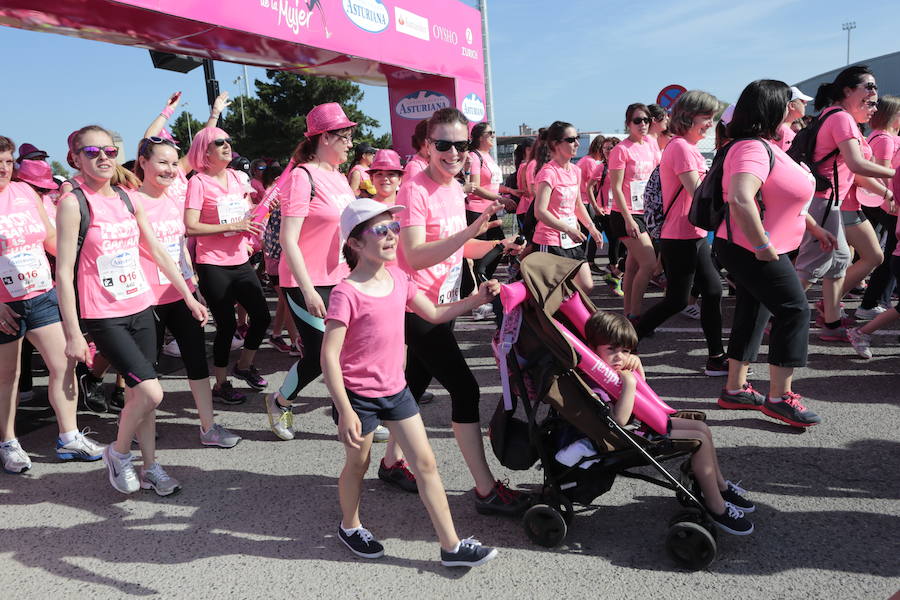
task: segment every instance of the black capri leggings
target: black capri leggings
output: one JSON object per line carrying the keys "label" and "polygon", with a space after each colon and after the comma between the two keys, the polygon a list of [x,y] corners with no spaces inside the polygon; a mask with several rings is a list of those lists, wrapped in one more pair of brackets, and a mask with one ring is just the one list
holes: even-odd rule
{"label": "black capri leggings", "polygon": [[[324,331],[319,328],[321,320],[311,316],[306,309],[306,302],[299,288],[295,287],[281,288],[288,299],[292,317],[296,325],[303,345],[302,356],[290,369],[279,391],[280,395],[287,400],[293,400],[303,388],[322,374],[320,360]],[[315,290],[321,296],[327,311],[333,286],[316,286]]]}
{"label": "black capri leggings", "polygon": [[773,320],[770,334],[768,364],[784,367],[804,367],[807,359],[810,311],[806,295],[801,285],[796,271],[787,254],[781,254],[777,261],[765,262],[758,260],[753,252],[716,237],[714,247],[718,260],[729,272],[736,285],[736,301],[732,330],[727,353],[728,358],[746,362],[755,360],[767,321],[771,315]]}
{"label": "black capri leggings", "polygon": [[249,321],[249,329],[244,341],[244,348],[257,351],[271,321],[269,310],[261,285],[253,267],[249,262],[233,266],[222,266],[203,264],[196,265],[200,289],[216,322],[216,334],[214,342],[214,367],[227,367],[232,339],[236,329],[235,302],[239,303],[248,313]]}
{"label": "black capri leggings", "polygon": [[451,422],[463,424],[479,422],[479,409],[480,391],[476,380],[465,360],[453,332],[453,323],[431,324],[413,313],[406,313],[405,334],[408,350],[406,377],[409,388],[415,398],[420,398],[433,376],[447,390],[451,397]]}
{"label": "black capri leggings", "polygon": [[703,299],[701,306],[701,323],[710,356],[720,356],[724,351],[722,340],[722,322],[721,307],[722,287],[718,272],[714,266],[711,257],[711,250],[705,238],[695,240],[665,239],[660,240],[660,249],[668,285],[663,300],[655,305],[641,316],[637,329],[639,338],[646,337],[667,319],[676,314],[687,306],[693,285],[697,286],[700,295]]}
{"label": "black capri leggings", "polygon": [[183,299],[154,307],[157,332],[157,350],[161,348],[163,342],[165,329],[169,329],[178,345],[187,376],[189,380],[201,380],[209,377],[209,371],[206,356],[204,331],[199,322],[194,318]]}
{"label": "black capri leggings", "polygon": [[112,366],[124,379],[127,386],[133,388],[144,381],[158,378],[154,367],[157,351],[157,337],[153,307],[147,309],[129,316],[97,319],[83,319],[83,326],[94,342],[99,353],[108,360]]}
{"label": "black capri leggings", "polygon": [[[482,273],[488,280],[492,277],[501,261],[503,254],[494,254],[487,264],[482,264],[482,259],[475,259],[471,272],[464,264],[460,286],[460,298],[467,298],[478,286],[478,282],[474,280],[473,273]],[[500,240],[504,239],[504,233],[502,225],[488,229],[485,233],[478,236],[474,239],[483,240]],[[466,210],[466,216],[467,224],[470,225],[480,217],[481,213]],[[494,214],[490,219],[491,222],[501,220]]]}
{"label": "black capri leggings", "polygon": [[897,239],[895,234],[897,223],[897,216],[888,214],[879,208],[875,209],[862,208],[873,223],[879,225],[884,231],[886,236],[883,250],[885,258],[882,263],[872,273],[859,308],[872,309],[882,301],[885,291],[888,287],[892,278],[891,269],[891,257],[897,245]]}

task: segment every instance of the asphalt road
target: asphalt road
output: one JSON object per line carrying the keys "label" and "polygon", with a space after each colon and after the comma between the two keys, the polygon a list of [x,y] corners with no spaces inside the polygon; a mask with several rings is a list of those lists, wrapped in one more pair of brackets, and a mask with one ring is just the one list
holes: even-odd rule
{"label": "asphalt road", "polygon": [[[678,315],[641,348],[652,387],[675,407],[707,410],[724,472],[752,492],[756,530],[750,537],[719,536],[719,556],[706,572],[690,573],[677,569],[665,554],[663,543],[669,518],[680,508],[670,492],[638,481],[619,479],[591,510],[576,516],[565,542],[555,550],[532,546],[518,520],[481,516],[474,510],[471,482],[449,428],[449,398],[438,388],[435,401],[422,409],[459,533],[501,548],[498,559],[478,569],[450,570],[438,564],[438,546],[424,509],[416,497],[386,486],[377,479],[376,466],[382,451],[376,446],[363,497],[363,522],[386,544],[386,557],[373,562],[355,558],[334,538],[339,519],[335,481],[344,457],[330,415],[325,387],[318,381],[304,392],[297,411],[298,438],[284,443],[268,431],[260,394],[241,407],[217,407],[217,420],[246,438],[231,451],[199,447],[196,413],[180,370],[163,377],[166,396],[159,413],[159,459],[185,486],[181,493],[164,499],[147,490],[126,497],[110,488],[102,463],[59,464],[53,451],[55,425],[43,426],[21,437],[35,464],[25,476],[0,473],[0,589],[16,599],[152,597],[175,598],[446,598],[842,598],[887,598],[900,589],[900,411],[900,344],[895,333],[878,336],[874,360],[858,360],[850,347],[811,340],[809,367],[797,371],[794,387],[823,418],[823,424],[802,433],[755,413],[720,410],[713,403],[723,380],[703,377],[704,346],[698,323]],[[490,325],[461,318],[457,333],[482,388],[482,421],[486,424],[500,396],[499,377],[489,348]],[[265,345],[256,362],[275,389],[292,360]],[[94,430],[99,441],[110,441],[115,433],[115,416],[85,413],[79,423]],[[489,455],[496,474],[525,489],[541,482],[541,471],[507,472]],[[595,294],[601,307],[621,306],[601,284]],[[757,387],[765,392],[765,364],[755,366]],[[179,365],[166,358],[164,371]]]}

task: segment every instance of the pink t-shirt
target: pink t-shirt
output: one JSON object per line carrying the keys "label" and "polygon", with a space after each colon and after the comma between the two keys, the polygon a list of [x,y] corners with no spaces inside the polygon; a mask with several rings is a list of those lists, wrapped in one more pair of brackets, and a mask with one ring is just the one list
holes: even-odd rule
{"label": "pink t-shirt", "polygon": [[[445,186],[434,181],[423,171],[409,181],[405,181],[398,193],[397,204],[407,207],[397,215],[402,227],[424,227],[426,243],[447,238],[467,228],[464,204],[464,192],[458,181],[454,180]],[[398,255],[400,266],[408,273],[421,291],[436,305],[459,300],[463,251],[461,247],[444,260],[432,266],[419,270],[412,269],[404,257],[402,243]]]}
{"label": "pink t-shirt", "polygon": [[370,296],[346,281],[339,283],[330,294],[326,320],[334,320],[345,324],[347,329],[340,357],[343,378],[346,389],[358,395],[368,398],[378,398],[397,394],[407,386],[404,374],[405,353],[404,322],[406,306],[419,291],[407,273],[394,265],[386,268],[393,281],[393,290],[386,296]]}
{"label": "pink t-shirt", "polygon": [[[91,214],[91,220],[76,267],[80,316],[85,319],[113,318],[133,315],[151,306],[155,299],[141,264],[139,248],[140,233],[136,218],[130,213],[118,194],[108,197],[82,186]],[[129,190],[124,190],[135,208],[140,205],[143,194]]]}
{"label": "pink t-shirt", "polygon": [[346,175],[348,184],[353,173],[358,172],[360,176],[360,188],[364,187],[363,186],[364,182],[371,181],[371,177],[368,172],[368,167],[361,164],[355,164]]}
{"label": "pink t-shirt", "polygon": [[779,126],[778,131],[780,138],[779,140],[773,140],[780,148],[786,152],[791,147],[793,140],[796,136],[796,132],[794,132],[790,125],[784,123]]}
{"label": "pink t-shirt", "polygon": [[406,164],[404,171],[404,179],[410,179],[425,169],[428,165],[428,161],[417,153]]}
{"label": "pink t-shirt", "polygon": [[682,137],[676,136],[668,144],[663,153],[660,165],[660,177],[663,199],[663,211],[666,215],[660,235],[661,239],[696,239],[707,236],[705,231],[692,225],[688,219],[692,197],[683,187],[679,175],[693,171],[698,172],[701,178],[705,175],[706,169],[705,160],[695,144],[690,143]]}
{"label": "pink t-shirt", "polygon": [[[500,168],[489,153],[478,151],[470,151],[468,154],[469,165],[472,173],[478,173],[480,178],[479,182],[479,186],[493,193],[498,194],[503,178]],[[472,212],[482,213],[486,208],[492,204],[492,201],[481,197],[473,193],[468,195],[466,199],[466,209]]]}
{"label": "pink t-shirt", "polygon": [[[608,210],[612,206],[613,202],[611,192],[611,185],[608,167],[606,163],[601,161],[597,165],[591,175],[592,181],[596,181],[599,185],[597,193],[597,202],[599,206]],[[606,173],[605,179],[604,172]]]}
{"label": "pink t-shirt", "polygon": [[[615,146],[609,156],[609,170],[624,170],[622,189],[629,212],[636,214],[643,214],[643,194],[647,182],[653,170],[658,163],[659,146],[653,138],[645,137],[643,143],[636,143],[627,138]],[[612,210],[620,212],[614,200],[611,204]]]}
{"label": "pink t-shirt", "polygon": [[261,180],[253,177],[250,181],[250,185],[253,190],[250,195],[252,203],[257,204],[263,199],[266,190]]}
{"label": "pink t-shirt", "polygon": [[[535,180],[535,186],[536,192],[542,183],[546,183],[552,188],[547,209],[550,214],[572,227],[579,227],[575,211],[579,195],[581,170],[570,162],[561,167],[556,161],[552,160],[541,167]],[[545,224],[538,219],[532,240],[534,244],[572,248],[579,245],[566,234]]]}
{"label": "pink t-shirt", "polygon": [[523,192],[515,214],[519,215],[527,213],[533,201],[533,196],[529,191],[533,185],[534,175],[534,167],[536,163],[533,159],[521,163],[517,172],[517,183],[519,187]]}
{"label": "pink t-shirt", "polygon": [[43,244],[47,236],[47,231],[38,209],[38,204],[41,200],[30,186],[23,182],[10,182],[0,193],[0,302],[9,302],[30,299],[40,295],[53,288],[54,282],[50,267]]}
{"label": "pink t-shirt", "polygon": [[[303,218],[304,222],[297,243],[303,256],[306,268],[314,286],[332,286],[340,282],[350,272],[342,253],[343,240],[340,231],[340,216],[346,206],[356,199],[345,177],[337,170],[326,170],[307,162],[303,166],[309,171],[315,186],[315,196],[311,199],[310,178],[303,168],[294,168],[290,176],[290,186],[286,197],[282,198],[282,218],[291,217]],[[286,256],[282,251],[279,266],[279,278],[282,287],[300,287],[289,266]]]}
{"label": "pink t-shirt", "polygon": [[[174,197],[167,191],[157,199],[144,195],[143,200],[144,209],[153,229],[156,238],[182,272],[183,277],[192,293],[195,288],[193,282],[193,268],[185,246],[185,226],[183,218],[184,208],[184,198]],[[164,305],[181,300],[182,296],[158,266],[154,259],[142,247],[141,252],[141,261],[144,272],[155,298],[154,305]]]}
{"label": "pink t-shirt", "polygon": [[589,155],[585,155],[576,163],[580,171],[580,179],[581,183],[580,190],[582,202],[589,205],[589,200],[588,187],[591,182],[591,178],[593,173],[601,162]]}
{"label": "pink t-shirt", "polygon": [[[852,186],[842,202],[840,208],[843,211],[857,211],[861,210],[861,206],[857,198],[858,187],[855,182]],[[868,160],[872,160],[873,156],[873,150],[866,139],[862,139],[860,142],[862,157]],[[867,191],[863,189],[863,193],[867,193]]]}
{"label": "pink t-shirt", "polygon": [[[846,111],[835,108],[827,108],[822,114],[836,110],[840,112],[831,116],[822,124],[817,136],[813,160],[818,161],[838,147],[838,143],[852,139],[857,139],[862,146],[863,137],[853,118]],[[833,168],[834,160],[837,160],[838,184],[838,204],[845,198],[854,182],[854,175],[846,164],[839,151],[836,157],[828,160],[818,167],[818,171],[830,181],[833,176]],[[818,196],[827,198],[832,192],[829,190],[825,192],[818,192]]]}
{"label": "pink t-shirt", "polygon": [[[226,169],[227,188],[223,188],[216,179],[202,173],[196,173],[188,182],[187,186],[185,208],[200,211],[199,222],[206,224],[221,224],[238,222],[244,219],[251,207],[246,195],[245,187],[233,170]],[[248,238],[241,232],[227,232],[210,235],[197,236],[196,249],[196,263],[224,266],[242,265],[248,261],[250,252]]]}
{"label": "pink t-shirt", "polygon": [[[738,173],[749,173],[761,180],[762,201],[765,206],[763,225],[771,243],[779,255],[798,248],[806,228],[806,214],[815,189],[814,178],[808,170],[794,161],[772,141],[747,140],[736,143],[729,151],[724,162],[723,179],[723,194],[727,202],[731,177]],[[754,245],[750,243],[738,224],[732,220],[732,235],[734,243],[752,252]],[[716,233],[716,237],[728,240],[726,224],[723,220]],[[762,144],[768,142],[774,157],[774,167],[769,172],[769,156]]]}

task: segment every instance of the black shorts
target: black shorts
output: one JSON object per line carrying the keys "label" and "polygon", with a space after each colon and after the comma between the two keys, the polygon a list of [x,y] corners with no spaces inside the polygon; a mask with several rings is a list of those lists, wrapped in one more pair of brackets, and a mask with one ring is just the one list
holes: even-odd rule
{"label": "black shorts", "polygon": [[[630,237],[626,231],[624,218],[620,212],[616,211],[612,211],[609,216],[607,235],[609,240],[625,239]],[[631,214],[641,232],[646,232],[647,230],[643,215],[641,214]]]}
{"label": "black shorts", "polygon": [[98,319],[83,319],[84,326],[94,342],[99,353],[108,360],[113,367],[124,379],[128,387],[134,387],[146,380],[157,379],[157,374],[154,367],[157,351],[157,336],[154,309],[150,307],[140,312],[129,316]]}
{"label": "black shorts", "polygon": [[[371,398],[362,397],[346,389],[351,406],[361,421],[361,434],[366,435],[374,431],[381,421],[400,421],[411,417],[419,413],[419,407],[407,386],[401,392],[387,397]],[[336,407],[332,404],[332,414],[334,423],[339,424],[339,414]]]}
{"label": "black shorts", "polygon": [[538,245],[537,247],[538,251],[545,252],[554,255],[581,261],[585,261],[585,256],[584,245],[583,244],[567,249],[560,246]]}

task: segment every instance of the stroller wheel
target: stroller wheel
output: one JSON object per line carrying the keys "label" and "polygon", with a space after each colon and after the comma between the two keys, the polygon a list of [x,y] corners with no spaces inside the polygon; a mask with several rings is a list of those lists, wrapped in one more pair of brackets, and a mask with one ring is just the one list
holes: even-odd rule
{"label": "stroller wheel", "polygon": [[665,543],[667,552],[674,562],[685,568],[695,571],[705,569],[715,560],[717,551],[717,544],[712,534],[700,524],[690,521],[682,521],[674,524],[670,527]]}
{"label": "stroller wheel", "polygon": [[534,543],[546,547],[554,547],[560,545],[567,535],[567,526],[562,514],[553,508],[544,504],[537,504],[528,509],[524,515],[523,522],[527,535]]}
{"label": "stroller wheel", "polygon": [[572,501],[564,495],[558,495],[554,494],[554,495],[542,499],[543,502],[554,509],[561,514],[567,526],[571,524],[575,514],[574,507]]}

